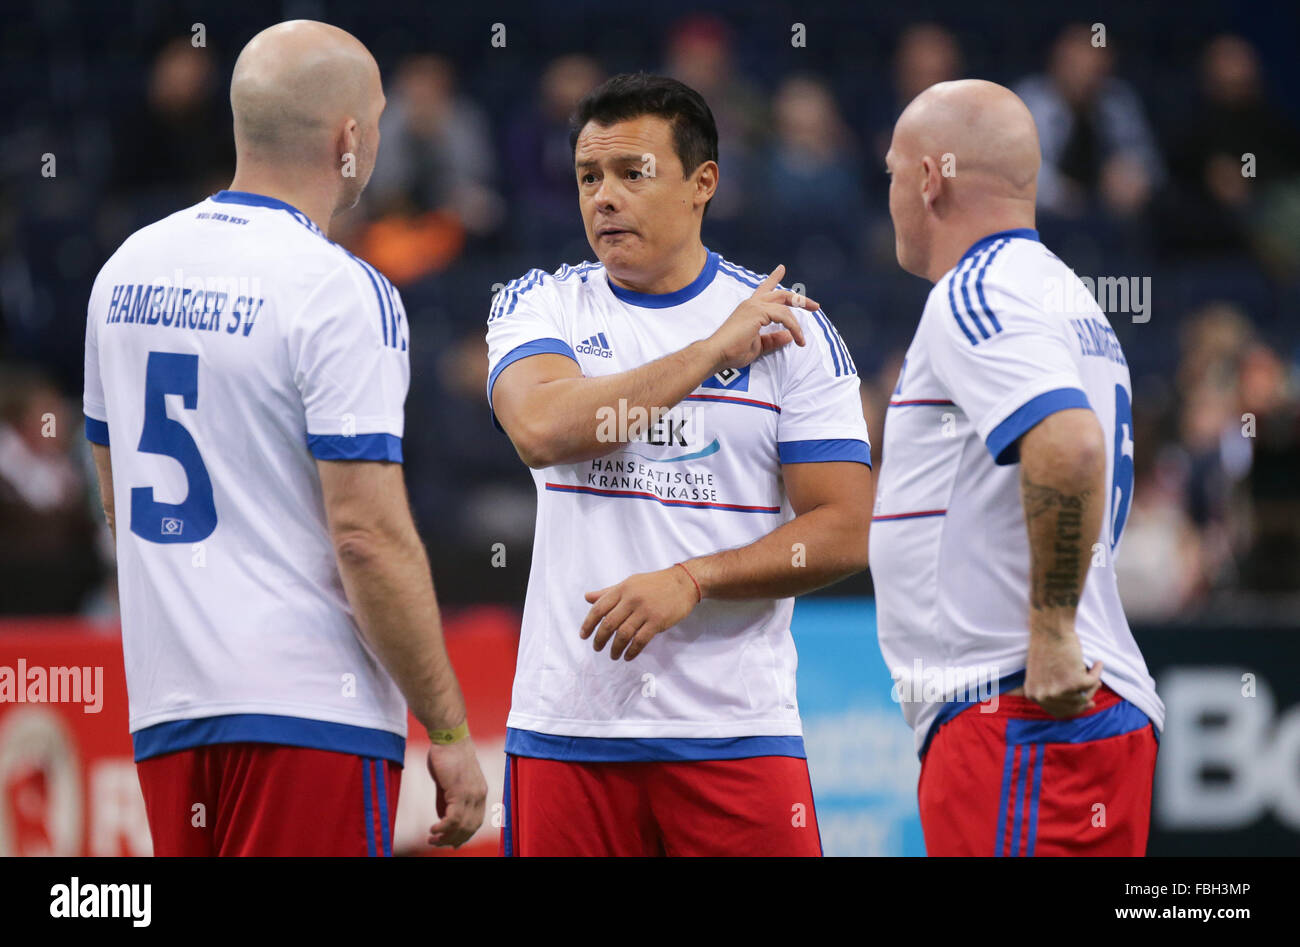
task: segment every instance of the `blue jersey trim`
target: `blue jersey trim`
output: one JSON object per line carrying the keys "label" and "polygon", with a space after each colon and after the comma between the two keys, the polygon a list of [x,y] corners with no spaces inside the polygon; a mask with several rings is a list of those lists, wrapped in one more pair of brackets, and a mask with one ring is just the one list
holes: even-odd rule
{"label": "blue jersey trim", "polygon": [[506,353],[497,363],[491,371],[487,384],[487,396],[490,407],[495,382],[502,371],[512,363],[526,357],[542,354],[556,354],[563,355],[577,362],[576,356],[569,344],[557,338],[542,338],[523,343]]}
{"label": "blue jersey trim", "polygon": [[807,759],[802,736],[753,736],[722,738],[605,738],[562,736],[512,728],[508,728],[505,750],[510,755],[574,762],[666,762],[740,759],[764,756],[782,756]]}
{"label": "blue jersey trim", "polygon": [[403,459],[401,438],[386,432],[357,435],[330,435],[308,434],[308,447],[313,456],[320,460],[354,460],[385,461],[401,463]]}
{"label": "blue jersey trim", "polygon": [[980,261],[977,257],[972,263],[965,268],[962,278],[960,289],[961,298],[971,322],[985,341],[993,335],[983,324],[971,301],[969,286],[971,274],[980,266]]}
{"label": "blue jersey trim", "polygon": [[856,439],[812,439],[795,441],[778,442],[779,461],[784,464],[795,463],[845,461],[862,463],[871,468],[870,446],[864,441]]}
{"label": "blue jersey trim", "polygon": [[210,199],[218,202],[239,204],[264,207],[285,210],[291,213],[306,215],[291,204],[275,198],[250,192],[222,190],[212,195]]}
{"label": "blue jersey trim", "polygon": [[1032,228],[1015,228],[990,234],[975,242],[963,255],[957,264],[959,265],[968,258],[974,255],[994,241],[1004,238],[1021,238],[1040,242],[1040,238],[1037,230]]}
{"label": "blue jersey trim", "polygon": [[[391,296],[386,304],[384,291],[381,287],[381,281],[386,282],[380,273],[367,263],[349,252],[345,250],[350,258],[360,266],[374,289],[378,306],[384,345],[396,347],[396,320],[395,311],[390,314]],[[390,322],[393,326],[393,333],[394,339],[390,341]]]}
{"label": "blue jersey trim", "polygon": [[720,262],[720,271],[753,290],[760,284],[763,277],[759,277],[751,272],[723,258]]}
{"label": "blue jersey trim", "polygon": [[995,427],[986,440],[986,445],[996,464],[1003,465],[1019,463],[1018,440],[1047,416],[1063,410],[1080,408],[1092,410],[1085,391],[1075,388],[1061,388],[1049,391],[1032,398]]}
{"label": "blue jersey trim", "polygon": [[607,285],[617,298],[632,305],[649,308],[667,308],[679,305],[696,297],[711,284],[718,270],[720,257],[717,253],[707,252],[706,263],[698,276],[690,283],[677,291],[661,294],[647,294],[617,286],[606,274]]}
{"label": "blue jersey trim", "polygon": [[85,435],[87,439],[93,443],[105,446],[110,446],[109,431],[107,422],[98,420],[87,416],[85,418]]}
{"label": "blue jersey trim", "polygon": [[970,343],[975,346],[979,341],[969,329],[959,310],[954,291],[954,287],[961,272],[962,263],[951,275],[948,282],[948,293],[951,311],[955,320]]}
{"label": "blue jersey trim", "polygon": [[988,303],[983,287],[984,276],[993,260],[1004,247],[1008,245],[1009,240],[1004,240],[997,244],[985,258],[980,268],[975,284],[976,294],[985,314],[992,326],[995,334],[1002,332],[1002,327],[996,317]]}
{"label": "blue jersey trim", "polygon": [[132,733],[135,762],[161,755],[205,745],[240,742],[263,743],[310,748],[387,760],[403,765],[405,753],[405,737],[388,731],[299,717],[261,714],[233,714],[161,723]]}

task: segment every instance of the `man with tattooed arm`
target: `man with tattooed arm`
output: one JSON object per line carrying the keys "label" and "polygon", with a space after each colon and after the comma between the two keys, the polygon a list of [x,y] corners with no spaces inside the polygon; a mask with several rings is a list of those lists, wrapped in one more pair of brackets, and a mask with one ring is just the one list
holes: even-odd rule
{"label": "man with tattooed arm", "polygon": [[1121,607],[1113,564],[1134,490],[1131,379],[1121,348],[1105,316],[1071,271],[1041,243],[1034,227],[1040,148],[1032,116],[1017,96],[992,82],[969,80],[936,84],[915,98],[898,120],[886,159],[898,259],[903,268],[934,283],[890,402],[870,542],[881,646],[922,760],[918,804],[930,855],[1142,855],[1146,847],[1155,756],[1164,710]]}

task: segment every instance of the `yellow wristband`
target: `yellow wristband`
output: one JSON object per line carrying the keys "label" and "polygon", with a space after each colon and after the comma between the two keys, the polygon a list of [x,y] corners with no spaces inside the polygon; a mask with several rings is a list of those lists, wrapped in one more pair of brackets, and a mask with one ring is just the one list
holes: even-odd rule
{"label": "yellow wristband", "polygon": [[469,734],[467,720],[456,727],[451,729],[433,729],[426,731],[432,743],[438,745],[448,745],[456,743],[468,738]]}

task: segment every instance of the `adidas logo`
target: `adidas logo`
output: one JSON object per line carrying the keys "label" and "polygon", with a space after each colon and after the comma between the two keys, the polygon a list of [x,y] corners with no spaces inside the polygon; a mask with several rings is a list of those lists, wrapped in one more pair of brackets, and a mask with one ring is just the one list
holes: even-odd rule
{"label": "adidas logo", "polygon": [[601,332],[579,343],[575,348],[576,353],[592,355],[603,358],[611,358],[613,353],[605,334]]}

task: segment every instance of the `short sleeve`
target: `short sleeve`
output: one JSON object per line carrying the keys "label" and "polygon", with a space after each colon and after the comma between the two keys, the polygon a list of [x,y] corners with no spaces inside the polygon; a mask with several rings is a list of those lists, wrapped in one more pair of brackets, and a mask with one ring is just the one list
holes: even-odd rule
{"label": "short sleeve", "polygon": [[303,399],[309,450],[319,460],[372,460],[401,462],[404,425],[404,404],[409,384],[409,329],[399,293],[377,270],[354,258],[335,269],[320,282],[295,318],[289,330],[289,352],[296,385]]}
{"label": "short sleeve", "polygon": [[522,358],[540,354],[561,354],[577,361],[572,348],[565,338],[564,324],[554,278],[541,270],[536,269],[504,286],[493,299],[487,325],[489,373],[487,384],[487,395],[490,406],[495,382],[505,368]]}
{"label": "short sleeve", "polygon": [[778,452],[781,463],[848,461],[871,465],[869,437],[861,402],[859,374],[847,347],[825,313],[796,310],[802,321],[806,345],[800,347],[791,342],[786,348],[790,358],[789,369],[781,396],[778,424]]}
{"label": "short sleeve", "polygon": [[[98,338],[99,324],[106,307],[96,304],[101,283],[97,280],[92,290],[87,310],[84,361],[83,411],[85,419],[85,435],[91,442],[109,447],[109,434],[107,409],[99,358]],[[97,318],[96,313],[102,314]]]}
{"label": "short sleeve", "polygon": [[934,369],[956,405],[971,419],[997,465],[1018,463],[1018,439],[1051,413],[1072,408],[1090,408],[1075,359],[1066,339],[1031,300],[987,281],[978,254],[961,263],[953,275],[936,285],[929,302],[931,320],[928,329]]}

